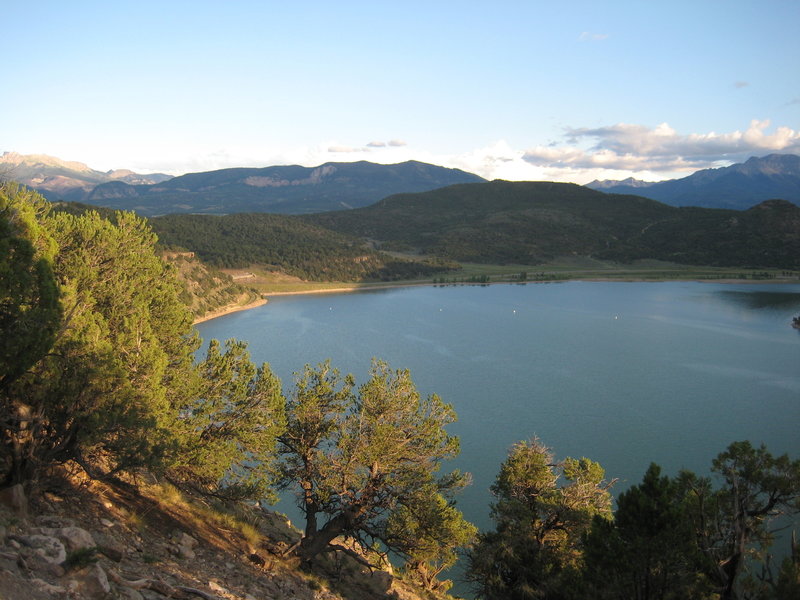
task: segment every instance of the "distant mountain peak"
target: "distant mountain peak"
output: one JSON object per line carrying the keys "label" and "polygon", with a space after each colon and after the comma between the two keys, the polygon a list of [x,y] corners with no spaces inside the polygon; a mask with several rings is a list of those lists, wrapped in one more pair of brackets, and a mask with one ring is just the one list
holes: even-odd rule
{"label": "distant mountain peak", "polygon": [[771,154],[763,157],[752,157],[744,162],[718,168],[700,170],[684,178],[663,181],[642,186],[621,182],[591,182],[587,187],[610,193],[637,194],[675,206],[695,206],[718,208],[746,209],[762,201],[778,198],[796,203],[800,201],[800,156],[789,154]]}
{"label": "distant mountain peak", "polygon": [[92,190],[85,200],[90,203],[120,209],[133,209],[146,216],[173,213],[227,214],[241,212],[268,212],[290,214],[331,211],[364,206],[377,202],[392,194],[426,191],[458,183],[472,183],[485,181],[479,176],[460,170],[414,161],[391,164],[380,164],[362,160],[355,162],[330,162],[314,167],[290,165],[255,168],[233,168],[186,174],[157,185],[133,185],[126,187],[118,182],[103,183]]}
{"label": "distant mountain peak", "polygon": [[628,186],[634,188],[641,188],[648,187],[654,184],[654,182],[650,182],[629,177],[623,180],[594,180],[585,186],[592,189],[601,190],[619,186]]}
{"label": "distant mountain peak", "polygon": [[80,201],[85,200],[90,192],[98,185],[110,182],[123,182],[133,185],[152,184],[171,179],[170,175],[157,173],[144,175],[125,169],[112,170],[105,172],[95,170],[83,163],[74,161],[67,161],[44,154],[23,155],[16,152],[4,152],[0,157],[0,175],[33,188],[54,200],[67,200]]}

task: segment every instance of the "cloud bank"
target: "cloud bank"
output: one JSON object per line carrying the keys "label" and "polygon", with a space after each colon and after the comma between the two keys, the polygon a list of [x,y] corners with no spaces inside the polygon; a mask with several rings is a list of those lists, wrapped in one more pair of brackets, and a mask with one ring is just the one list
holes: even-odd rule
{"label": "cloud bank", "polygon": [[525,151],[523,159],[529,163],[541,167],[583,169],[604,169],[635,172],[670,173],[690,171],[743,161],[751,156],[773,153],[800,153],[800,132],[787,127],[779,127],[769,133],[770,121],[752,120],[747,130],[718,134],[714,132],[680,134],[666,123],[651,129],[641,125],[622,123],[605,127],[567,129],[565,143],[560,145],[536,146]]}
{"label": "cloud bank", "polygon": [[[643,125],[622,123],[593,128],[583,127],[567,128],[560,139],[553,143],[519,148],[501,139],[484,145],[451,153],[435,152],[403,140],[374,138],[362,144],[331,140],[311,146],[234,146],[223,148],[206,148],[160,145],[155,153],[151,145],[137,149],[126,148],[128,158],[104,156],[98,161],[75,155],[71,149],[49,151],[67,160],[77,158],[95,168],[130,168],[139,172],[161,171],[177,174],[233,167],[256,167],[297,164],[310,167],[332,162],[365,160],[386,164],[416,160],[475,173],[487,179],[567,181],[584,184],[596,179],[623,179],[630,177],[653,181],[685,176],[697,170],[723,166],[772,153],[800,153],[800,132],[784,126],[772,128],[767,120],[753,120],[747,128],[726,133],[680,133],[666,123],[651,128]],[[146,161],[130,161],[131,149],[134,155],[147,157]]]}

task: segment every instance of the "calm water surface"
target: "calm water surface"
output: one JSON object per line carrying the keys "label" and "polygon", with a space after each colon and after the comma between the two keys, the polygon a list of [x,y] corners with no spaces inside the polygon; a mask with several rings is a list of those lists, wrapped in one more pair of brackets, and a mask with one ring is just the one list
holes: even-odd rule
{"label": "calm water surface", "polygon": [[[772,452],[800,457],[800,331],[790,328],[791,317],[800,313],[800,285],[741,285],[683,282],[646,283],[568,282],[545,284],[407,288],[334,295],[275,297],[266,306],[222,317],[197,326],[204,339],[246,339],[255,362],[268,361],[290,391],[295,371],[330,358],[339,369],[365,379],[373,357],[383,358],[394,368],[409,368],[421,393],[436,393],[454,405],[460,421],[449,429],[461,438],[462,455],[450,465],[472,472],[475,481],[458,502],[468,520],[488,528],[489,488],[511,444],[538,435],[560,458],[585,456],[602,463],[608,478],[618,478],[616,493],[640,481],[650,462],[658,462],[670,475],[685,467],[707,475],[711,459],[735,439],[764,442]],[[291,514],[292,508],[282,503],[275,508]]]}

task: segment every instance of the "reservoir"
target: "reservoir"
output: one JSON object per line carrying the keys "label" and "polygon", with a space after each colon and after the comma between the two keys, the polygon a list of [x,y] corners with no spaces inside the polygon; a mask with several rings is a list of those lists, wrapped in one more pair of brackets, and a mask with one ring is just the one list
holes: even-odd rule
{"label": "reservoir", "polygon": [[[461,455],[444,467],[472,472],[474,484],[461,495],[458,503],[466,518],[482,528],[489,528],[490,487],[511,444],[537,435],[559,458],[585,456],[602,464],[608,479],[616,479],[615,494],[640,481],[650,462],[657,462],[670,476],[685,468],[709,476],[711,460],[736,439],[765,444],[772,453],[800,457],[800,331],[791,328],[791,318],[800,313],[800,284],[726,284],[690,282],[575,282],[517,285],[413,287],[354,293],[275,297],[267,305],[197,325],[203,340],[236,338],[247,341],[254,363],[268,362],[283,382],[285,394],[292,392],[294,372],[328,359],[343,373],[353,373],[359,383],[366,379],[373,356],[385,360],[394,368],[408,368],[421,394],[436,393],[455,408],[460,420],[448,429],[461,439]],[[275,508],[292,516],[298,513],[283,500]]]}

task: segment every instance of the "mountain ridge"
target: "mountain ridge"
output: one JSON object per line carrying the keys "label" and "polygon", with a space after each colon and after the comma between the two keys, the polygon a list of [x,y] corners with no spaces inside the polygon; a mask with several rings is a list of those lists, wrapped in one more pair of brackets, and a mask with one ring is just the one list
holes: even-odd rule
{"label": "mountain ridge", "polygon": [[4,152],[0,157],[0,178],[11,179],[35,189],[52,200],[82,201],[98,185],[109,182],[122,182],[128,184],[155,184],[169,179],[173,176],[161,173],[140,174],[128,169],[115,169],[104,172],[96,170],[81,162],[63,160],[59,158],[43,154],[24,155],[16,152]]}
{"label": "mountain ridge", "polygon": [[360,161],[356,162],[330,162],[314,167],[292,165],[251,168],[241,167],[185,174],[154,185],[132,185],[121,182],[110,182],[98,186],[87,195],[86,202],[118,209],[134,210],[145,216],[176,213],[219,214],[247,212],[268,212],[284,214],[300,214],[361,207],[378,201],[387,196],[402,192],[419,192],[464,182],[484,182],[483,178],[467,172],[416,161],[387,164]]}
{"label": "mountain ridge", "polygon": [[303,216],[304,220],[341,233],[371,240],[386,249],[417,252],[460,262],[508,264],[538,264],[559,255],[587,256],[623,262],[647,258],[687,264],[713,266],[800,268],[800,208],[789,201],[770,200],[744,211],[695,207],[675,207],[637,195],[610,194],[573,184],[546,182],[510,182],[497,180],[489,183],[457,185],[422,193],[395,195],[362,209]]}
{"label": "mountain ridge", "polygon": [[771,154],[763,157],[750,157],[747,161],[720,168],[700,170],[684,178],[654,182],[627,179],[623,181],[592,181],[587,187],[609,193],[636,194],[674,206],[696,206],[710,208],[746,209],[766,200],[782,199],[794,202],[800,201],[800,156],[792,154]]}

